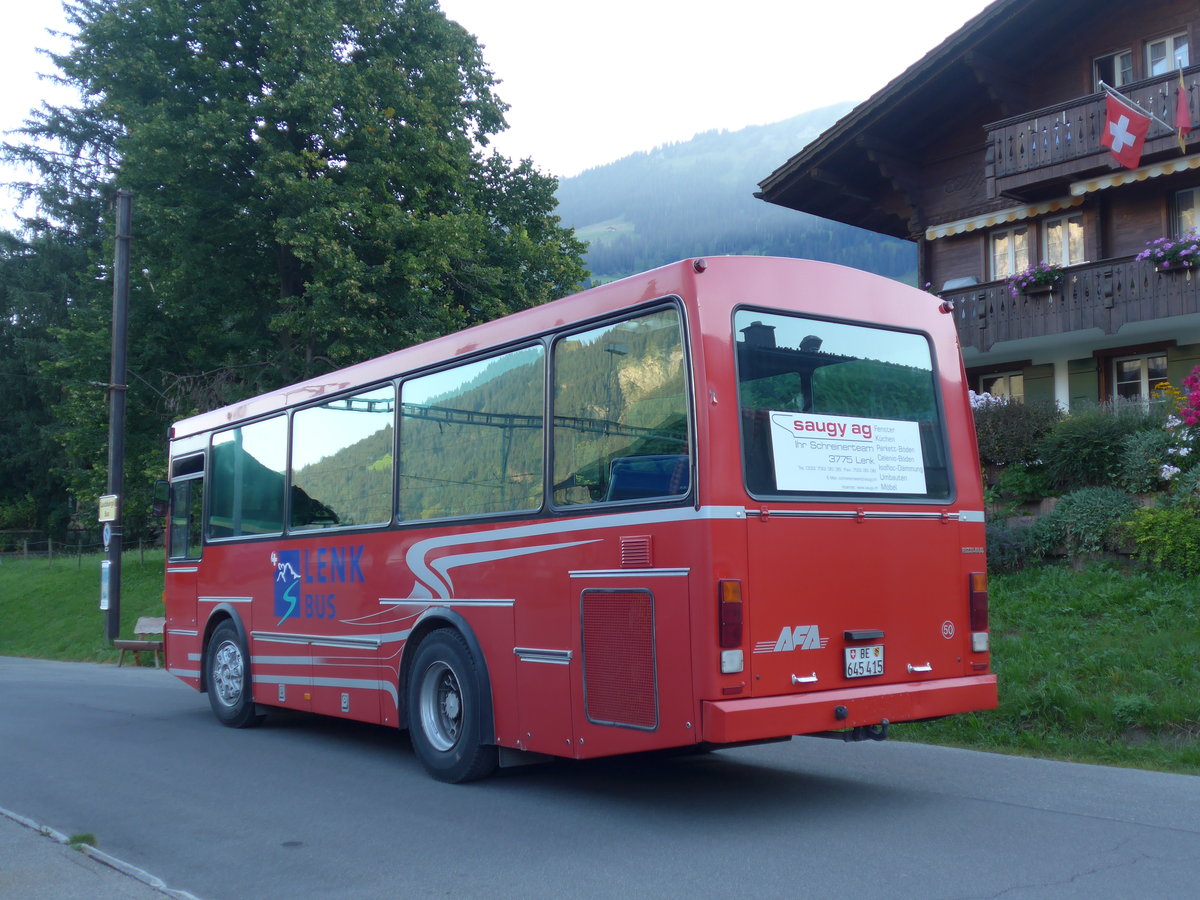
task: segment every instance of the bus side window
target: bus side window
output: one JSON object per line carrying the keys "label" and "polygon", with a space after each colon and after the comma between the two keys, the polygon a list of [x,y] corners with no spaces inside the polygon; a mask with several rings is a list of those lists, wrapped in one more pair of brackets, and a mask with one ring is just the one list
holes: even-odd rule
{"label": "bus side window", "polygon": [[170,491],[170,516],[168,542],[170,559],[197,559],[201,557],[202,547],[202,521],[203,477],[173,482]]}
{"label": "bus side window", "polygon": [[690,489],[689,411],[681,325],[678,311],[672,307],[569,336],[557,342],[554,349],[554,456],[553,501],[559,506],[638,500],[668,499],[685,496]]}
{"label": "bus side window", "polygon": [[398,511],[400,520],[495,514],[538,509],[543,503],[544,350],[539,344],[407,380],[401,387],[400,450],[398,473]]}
{"label": "bus side window", "polygon": [[214,538],[282,533],[283,529],[284,495],[288,441],[286,416],[276,417],[220,432],[213,436],[208,477],[211,486],[207,516],[207,537]]}

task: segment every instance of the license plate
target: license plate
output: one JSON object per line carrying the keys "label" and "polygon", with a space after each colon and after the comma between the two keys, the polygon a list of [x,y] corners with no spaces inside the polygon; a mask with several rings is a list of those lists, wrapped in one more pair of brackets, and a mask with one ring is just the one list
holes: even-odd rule
{"label": "license plate", "polygon": [[845,648],[845,678],[856,678],[882,675],[884,671],[884,645],[868,645],[866,646]]}

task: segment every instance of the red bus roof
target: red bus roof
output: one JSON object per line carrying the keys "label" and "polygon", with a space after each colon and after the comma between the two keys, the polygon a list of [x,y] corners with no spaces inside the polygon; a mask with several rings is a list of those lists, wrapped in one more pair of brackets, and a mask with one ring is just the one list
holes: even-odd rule
{"label": "red bus roof", "polygon": [[[715,257],[684,260],[575,294],[260,395],[176,422],[171,438],[180,438],[205,432],[366,385],[543,334],[667,296],[694,297],[696,278],[703,278],[707,289],[736,284],[746,289],[716,292],[728,296],[729,307],[738,302],[769,302],[769,297],[750,289],[752,283],[779,285],[782,280],[818,289],[831,279],[840,279],[843,295],[836,311],[885,324],[913,326],[914,307],[906,304],[903,315],[889,315],[883,294],[894,300],[896,291],[908,299],[924,293],[871,274],[828,263],[789,258],[761,257]],[[845,303],[845,277],[863,280],[865,306]],[[930,297],[929,314],[936,310],[935,298]]]}

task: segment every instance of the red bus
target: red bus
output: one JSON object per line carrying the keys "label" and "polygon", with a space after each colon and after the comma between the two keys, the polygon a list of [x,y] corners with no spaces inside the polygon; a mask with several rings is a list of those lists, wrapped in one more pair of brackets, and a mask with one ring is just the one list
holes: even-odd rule
{"label": "red bus", "polygon": [[997,706],[996,678],[990,671],[983,501],[975,438],[952,316],[930,294],[855,270],[810,261],[745,257],[688,260],[597,288],[179,422],[171,433],[165,646],[169,671],[208,696],[220,722],[243,728],[276,706],[409,729],[416,755],[434,778],[459,782],[544,756],[578,758],[697,745],[721,747],[816,733],[882,739],[890,724]]}

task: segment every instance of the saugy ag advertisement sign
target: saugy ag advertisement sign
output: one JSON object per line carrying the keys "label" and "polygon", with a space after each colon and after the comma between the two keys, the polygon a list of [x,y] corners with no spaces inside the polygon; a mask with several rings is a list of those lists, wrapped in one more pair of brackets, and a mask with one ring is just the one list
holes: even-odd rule
{"label": "saugy ag advertisement sign", "polygon": [[909,421],[820,415],[782,411],[770,411],[772,452],[777,487],[781,490],[839,493],[919,494],[927,491],[918,423]]}

